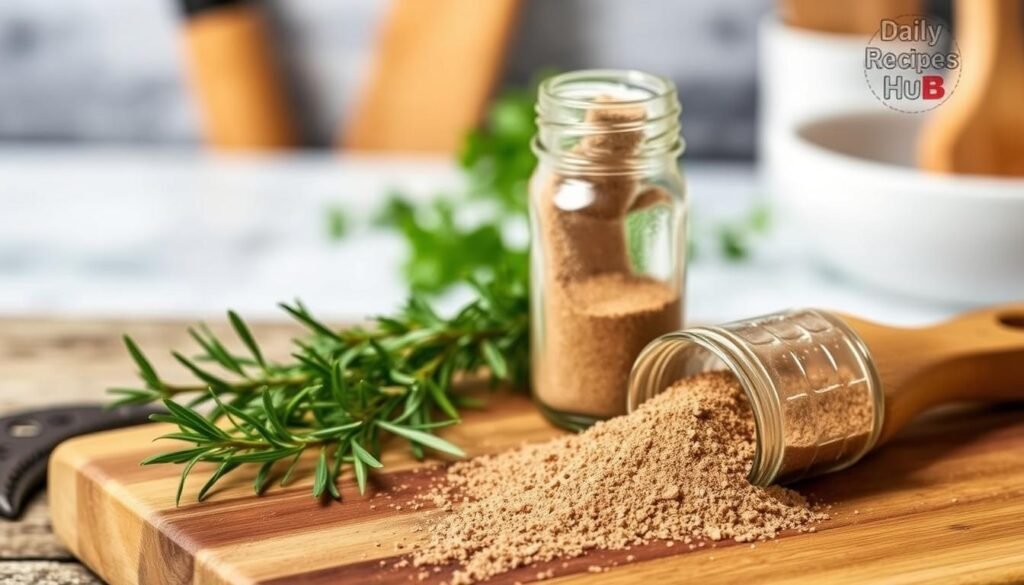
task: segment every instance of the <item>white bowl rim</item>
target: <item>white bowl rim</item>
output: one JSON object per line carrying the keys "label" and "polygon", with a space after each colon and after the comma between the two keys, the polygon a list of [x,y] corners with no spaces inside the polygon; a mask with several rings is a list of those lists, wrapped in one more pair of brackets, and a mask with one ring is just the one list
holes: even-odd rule
{"label": "white bowl rim", "polygon": [[776,13],[770,13],[762,16],[760,27],[770,30],[775,34],[783,33],[792,38],[805,42],[811,42],[852,45],[856,45],[862,50],[872,36],[864,33],[846,33],[823,31],[789,25]]}
{"label": "white bowl rim", "polygon": [[829,149],[806,138],[803,133],[813,126],[867,117],[890,117],[898,114],[866,110],[852,110],[839,113],[833,112],[804,119],[785,132],[794,145],[822,163],[847,175],[863,177],[865,173],[903,183],[911,183],[915,192],[925,191],[935,195],[941,194],[958,197],[968,196],[983,199],[1019,199],[1024,205],[1024,178],[968,174],[929,173],[916,168],[887,163],[861,158]]}

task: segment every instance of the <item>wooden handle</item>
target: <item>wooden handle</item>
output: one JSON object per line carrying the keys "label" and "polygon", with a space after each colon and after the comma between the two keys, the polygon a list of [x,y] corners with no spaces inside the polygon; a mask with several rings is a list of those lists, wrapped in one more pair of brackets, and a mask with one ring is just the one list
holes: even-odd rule
{"label": "wooden handle", "polygon": [[507,44],[513,32],[520,0],[395,0],[385,24],[369,80],[353,114],[347,120],[342,142],[346,148],[364,150],[456,152],[466,132],[478,124],[503,66]]}
{"label": "wooden handle", "polygon": [[1021,42],[1022,8],[1022,0],[976,0],[970,1],[958,0],[957,5],[957,23],[963,29],[969,26],[973,28],[958,33],[959,37],[965,34],[972,35],[971,41],[977,48],[986,44],[991,48],[983,51],[984,58],[1000,63],[1004,62],[1018,64],[1022,56],[1018,51],[1023,47]]}
{"label": "wooden handle", "polygon": [[847,0],[780,0],[778,4],[779,12],[783,21],[790,26],[823,32],[850,34],[872,35],[879,30],[882,19],[922,13],[922,0],[860,0],[854,3]]}
{"label": "wooden handle", "polygon": [[883,443],[914,417],[929,408],[943,403],[959,401],[999,401],[1024,399],[1024,304],[1012,304],[968,313],[939,325],[915,329],[894,328],[850,317],[843,317],[866,343],[880,378],[886,402],[884,423],[879,441]]}
{"label": "wooden handle", "polygon": [[956,41],[961,58],[960,79],[949,99],[922,128],[918,143],[918,157],[921,168],[937,172],[1016,176],[1024,176],[1024,110],[1019,106],[1024,91],[1024,40],[1021,35],[1024,0],[959,0],[956,4]]}
{"label": "wooden handle", "polygon": [[279,149],[294,146],[297,140],[297,133],[270,45],[270,35],[262,7],[253,3],[240,3],[235,5],[216,7],[190,17],[185,24],[185,41],[193,85],[203,120],[207,143],[221,149]]}

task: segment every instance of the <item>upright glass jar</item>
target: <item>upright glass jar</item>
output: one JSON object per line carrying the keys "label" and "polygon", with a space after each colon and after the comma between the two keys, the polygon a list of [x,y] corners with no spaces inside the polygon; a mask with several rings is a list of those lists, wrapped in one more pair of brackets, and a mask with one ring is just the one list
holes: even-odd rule
{"label": "upright glass jar", "polygon": [[684,186],[677,160],[683,149],[678,120],[680,107],[673,84],[666,79],[636,71],[593,70],[568,73],[550,78],[540,86],[537,105],[538,129],[533,145],[539,161],[530,183],[531,253],[531,335],[532,383],[535,400],[548,418],[562,427],[580,429],[600,420],[625,413],[628,378],[633,361],[648,341],[681,327],[686,255],[686,206]]}

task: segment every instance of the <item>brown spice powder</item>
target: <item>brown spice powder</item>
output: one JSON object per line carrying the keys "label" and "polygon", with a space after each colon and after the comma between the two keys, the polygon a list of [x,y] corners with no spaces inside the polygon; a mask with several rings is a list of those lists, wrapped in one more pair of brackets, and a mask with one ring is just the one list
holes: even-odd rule
{"label": "brown spice powder", "polygon": [[416,566],[458,563],[452,584],[471,583],[533,563],[580,556],[590,549],[623,549],[661,539],[671,543],[729,539],[744,542],[774,537],[782,530],[802,528],[826,516],[813,510],[799,493],[780,487],[754,487],[746,481],[755,447],[754,423],[744,393],[731,373],[717,372],[686,378],[628,415],[597,423],[585,432],[493,456],[480,457],[453,465],[431,496],[444,512],[426,529],[427,539],[417,546],[412,558]]}
{"label": "brown spice powder", "polygon": [[607,417],[624,414],[629,375],[634,359],[647,343],[662,334],[680,327],[680,299],[669,287],[653,279],[619,273],[605,273],[564,283],[556,293],[552,290],[548,304],[549,318],[556,322],[547,331],[547,342],[555,351],[542,360],[540,375],[542,382],[535,390],[546,406],[562,411]]}

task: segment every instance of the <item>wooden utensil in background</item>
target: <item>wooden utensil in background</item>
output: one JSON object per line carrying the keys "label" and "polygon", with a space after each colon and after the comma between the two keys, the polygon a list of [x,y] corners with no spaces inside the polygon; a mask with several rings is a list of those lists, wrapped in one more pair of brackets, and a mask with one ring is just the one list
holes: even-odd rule
{"label": "wooden utensil in background", "polygon": [[961,61],[960,82],[946,102],[936,109],[932,119],[927,123],[919,138],[918,159],[920,167],[934,172],[1016,176],[1024,176],[1024,42],[1021,37],[1024,26],[1024,0],[958,0],[955,13],[955,36],[960,49]]}
{"label": "wooden utensil in background", "polygon": [[355,110],[349,118],[342,140],[344,147],[361,150],[382,150],[454,152],[465,132],[477,124],[501,70],[507,42],[513,29],[519,0],[394,0],[376,52],[374,69]]}
{"label": "wooden utensil in background", "polygon": [[184,31],[189,67],[203,123],[203,132],[207,143],[220,149],[276,149],[296,146],[297,132],[287,100],[283,80],[278,72],[263,5],[252,0],[182,0],[185,16]]}
{"label": "wooden utensil in background", "polygon": [[872,35],[879,29],[882,18],[894,18],[901,15],[916,14],[922,13],[922,0],[781,0],[778,9],[783,22],[790,26],[823,32]]}

